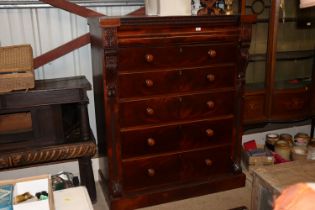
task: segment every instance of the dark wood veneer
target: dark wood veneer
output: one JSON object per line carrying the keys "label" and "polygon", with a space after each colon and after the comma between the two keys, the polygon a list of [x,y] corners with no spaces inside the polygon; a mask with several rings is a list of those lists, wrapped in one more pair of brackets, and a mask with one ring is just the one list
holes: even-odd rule
{"label": "dark wood veneer", "polygon": [[[91,33],[95,97],[100,98],[96,105],[98,128],[98,140],[106,142],[107,149],[109,176],[107,190],[110,209],[131,209],[159,203],[243,186],[245,182],[240,165],[240,146],[242,131],[242,99],[249,44],[251,37],[251,24],[255,19],[249,16],[191,17],[144,17],[101,18],[91,18],[89,21]],[[105,150],[102,144],[100,150]]]}

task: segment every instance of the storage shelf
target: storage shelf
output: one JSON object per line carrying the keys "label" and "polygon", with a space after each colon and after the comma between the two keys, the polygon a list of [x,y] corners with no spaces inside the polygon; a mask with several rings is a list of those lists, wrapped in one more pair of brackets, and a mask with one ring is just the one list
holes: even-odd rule
{"label": "storage shelf", "polygon": [[[285,18],[284,19],[284,23],[291,22],[297,22],[297,18],[295,17],[287,17]],[[267,23],[269,22],[269,18],[257,18],[257,23]],[[283,18],[279,18],[279,22],[282,23],[283,23]]]}
{"label": "storage shelf", "polygon": [[[309,59],[314,57],[314,51],[312,50],[302,50],[300,51],[289,51],[277,52],[277,60],[296,60]],[[262,54],[251,54],[249,60],[249,62],[266,61],[266,54],[264,53],[260,53]]]}
{"label": "storage shelf", "polygon": [[[307,78],[297,78],[290,80],[281,81],[277,81],[275,85],[275,88],[280,90],[281,89],[295,89],[302,88],[308,86],[310,86],[312,82],[310,77],[305,77]],[[247,85],[246,83],[245,90],[247,92],[253,92],[260,91],[265,89],[265,87],[264,83],[248,83]]]}
{"label": "storage shelf", "polygon": [[309,77],[305,78],[298,78],[290,80],[281,81],[277,81],[275,85],[275,88],[280,90],[285,89],[292,89],[303,88],[307,86],[310,86],[312,81],[311,82],[311,78],[307,78]]}

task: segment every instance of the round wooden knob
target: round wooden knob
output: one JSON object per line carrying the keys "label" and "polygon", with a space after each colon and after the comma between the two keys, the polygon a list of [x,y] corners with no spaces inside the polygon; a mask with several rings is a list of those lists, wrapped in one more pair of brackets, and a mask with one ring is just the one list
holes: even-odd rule
{"label": "round wooden knob", "polygon": [[306,91],[310,90],[309,89],[306,85],[305,90]]}
{"label": "round wooden knob", "polygon": [[215,58],[217,54],[216,51],[211,49],[211,50],[208,51],[208,56],[209,54],[210,58]]}
{"label": "round wooden knob", "polygon": [[153,87],[154,86],[154,82],[152,80],[148,79],[144,81],[146,82],[145,83],[147,87]]}
{"label": "round wooden knob", "polygon": [[145,59],[148,63],[152,63],[154,60],[154,56],[151,54],[147,54],[145,55]]}
{"label": "round wooden knob", "polygon": [[153,115],[154,113],[154,109],[153,109],[149,107],[146,109],[146,113],[149,115]]}
{"label": "round wooden knob", "polygon": [[210,137],[214,135],[214,131],[211,129],[207,129],[206,132],[207,136]]}
{"label": "round wooden knob", "polygon": [[215,75],[211,74],[208,74],[206,77],[209,82],[211,82],[215,81]]}
{"label": "round wooden knob", "polygon": [[156,141],[152,138],[148,138],[147,140],[147,144],[150,146],[154,146],[156,143]]}
{"label": "round wooden knob", "polygon": [[212,161],[211,159],[205,159],[205,162],[207,166],[211,166],[213,162]]}
{"label": "round wooden knob", "polygon": [[209,109],[213,109],[215,105],[215,103],[214,102],[210,100],[210,101],[207,102],[207,105]]}
{"label": "round wooden knob", "polygon": [[155,170],[151,168],[147,170],[148,175],[152,177],[153,176],[155,175]]}

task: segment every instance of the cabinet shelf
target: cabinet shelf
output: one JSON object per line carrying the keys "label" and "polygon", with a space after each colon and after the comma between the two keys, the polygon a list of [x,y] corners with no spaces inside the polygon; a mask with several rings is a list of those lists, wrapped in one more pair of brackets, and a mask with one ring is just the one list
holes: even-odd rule
{"label": "cabinet shelf", "polygon": [[[311,84],[312,82],[310,77],[306,77],[304,78],[297,78],[289,80],[277,81],[275,84],[275,88],[278,89],[294,89],[306,87],[311,86]],[[246,92],[254,92],[261,91],[265,89],[265,87],[264,83],[248,83],[245,88]]]}
{"label": "cabinet shelf", "polygon": [[278,81],[275,84],[275,88],[278,89],[292,89],[303,88],[311,85],[311,78],[307,77],[305,78],[298,78],[290,80]]}
{"label": "cabinet shelf", "polygon": [[[287,51],[277,52],[276,57],[277,60],[295,60],[310,59],[314,57],[314,50],[302,50],[300,51]],[[260,53],[256,54],[251,54],[249,60],[249,62],[266,61],[266,57],[267,57],[265,53]]]}
{"label": "cabinet shelf", "polygon": [[[285,18],[284,19],[284,23],[289,22],[297,22],[297,18],[295,17],[287,17]],[[269,18],[257,18],[257,23],[267,23],[269,22]],[[281,23],[283,22],[283,18],[279,18],[279,22]]]}

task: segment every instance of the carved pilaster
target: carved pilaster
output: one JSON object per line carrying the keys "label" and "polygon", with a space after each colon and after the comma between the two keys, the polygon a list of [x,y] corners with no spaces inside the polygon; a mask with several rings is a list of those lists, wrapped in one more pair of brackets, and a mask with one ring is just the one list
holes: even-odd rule
{"label": "carved pilaster", "polygon": [[117,28],[115,27],[111,28],[105,28],[104,33],[104,48],[107,49],[112,48],[116,48],[117,46]]}
{"label": "carved pilaster", "polygon": [[245,85],[246,69],[248,64],[249,56],[249,50],[251,38],[251,24],[246,23],[242,23],[240,27],[240,33],[239,38],[240,42],[238,56],[238,66],[239,68],[237,74],[236,86],[237,90],[235,109],[236,117],[236,142],[234,150],[233,159],[233,172],[238,173],[241,169],[240,165],[241,149],[241,145],[243,130],[243,121],[244,99],[244,90]]}
{"label": "carved pilaster", "polygon": [[249,49],[251,40],[252,28],[251,24],[242,24],[240,30],[240,68],[239,79],[243,80],[245,79],[247,64],[248,66],[249,54]]}
{"label": "carved pilaster", "polygon": [[106,131],[108,151],[109,164],[109,188],[111,196],[115,198],[122,196],[121,174],[120,163],[120,145],[118,129],[118,119],[117,112],[114,110],[118,110],[118,96],[119,90],[117,85],[118,81],[118,74],[117,70],[118,66],[118,52],[117,31],[117,27],[110,27],[108,28],[104,28],[104,71],[106,84],[105,88],[106,102]]}
{"label": "carved pilaster", "polygon": [[116,84],[117,76],[118,57],[117,54],[118,50],[117,35],[117,28],[115,27],[113,28],[105,28],[104,31],[104,66],[106,77],[107,91],[108,91],[107,95],[112,97],[117,92],[115,84]]}

